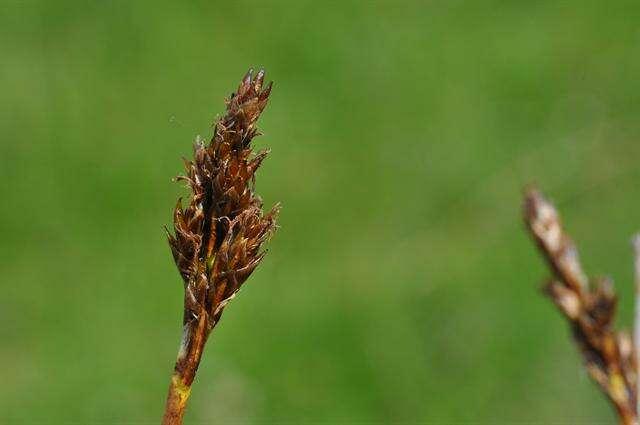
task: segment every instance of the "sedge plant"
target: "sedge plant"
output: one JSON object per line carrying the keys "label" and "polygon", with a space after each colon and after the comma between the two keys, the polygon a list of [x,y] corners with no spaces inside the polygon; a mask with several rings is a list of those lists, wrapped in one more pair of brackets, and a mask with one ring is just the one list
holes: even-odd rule
{"label": "sedge plant", "polygon": [[[553,204],[545,198],[539,190],[533,187],[526,190],[524,206],[524,216],[525,224],[548,264],[552,275],[545,284],[544,291],[557,307],[568,322],[574,340],[578,347],[584,364],[591,378],[595,381],[614,407],[620,423],[624,425],[638,425],[637,392],[637,352],[638,336],[634,343],[628,333],[617,331],[613,324],[616,312],[617,297],[613,289],[613,281],[608,278],[589,278],[583,271],[575,244],[565,231],[559,215]],[[637,259],[640,251],[640,246],[636,252],[636,274],[640,277],[640,263]],[[640,331],[640,314],[636,309],[636,332]],[[636,282],[637,291],[640,283]]]}
{"label": "sedge plant", "polygon": [[254,192],[256,172],[267,155],[267,149],[254,154],[251,142],[259,133],[255,124],[267,104],[272,84],[264,85],[264,70],[259,71],[254,77],[251,69],[242,80],[238,88],[226,101],[226,113],[216,121],[212,139],[206,144],[199,136],[194,144],[194,160],[184,160],[186,173],[176,179],[186,182],[192,194],[185,208],[179,198],[173,214],[173,234],[167,230],[167,236],[174,260],[184,285],[183,330],[179,351],[170,383],[163,420],[163,425],[177,425],[182,423],[186,406],[207,339],[219,321],[225,307],[260,263],[266,252],[261,248],[275,230],[279,204],[265,214],[262,199]]}

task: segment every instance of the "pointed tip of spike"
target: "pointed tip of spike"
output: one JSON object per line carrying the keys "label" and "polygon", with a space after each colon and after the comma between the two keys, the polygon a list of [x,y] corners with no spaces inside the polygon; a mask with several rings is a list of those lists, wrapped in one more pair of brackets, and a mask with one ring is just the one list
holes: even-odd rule
{"label": "pointed tip of spike", "polygon": [[254,71],[253,68],[249,68],[249,69],[243,78],[242,82],[244,83],[242,84],[248,84],[251,82],[252,76]]}
{"label": "pointed tip of spike", "polygon": [[265,73],[264,69],[260,69],[255,78],[254,79],[254,88],[257,93],[261,90],[264,80]]}

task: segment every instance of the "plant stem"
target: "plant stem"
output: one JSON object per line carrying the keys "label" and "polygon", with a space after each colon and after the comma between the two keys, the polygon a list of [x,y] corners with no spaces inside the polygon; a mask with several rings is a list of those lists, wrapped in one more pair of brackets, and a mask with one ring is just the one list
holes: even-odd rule
{"label": "plant stem", "polygon": [[627,411],[623,411],[618,409],[619,419],[619,423],[622,425],[637,425],[637,423],[636,416],[632,413]]}
{"label": "plant stem", "polygon": [[172,375],[166,404],[166,408],[163,420],[163,425],[177,425],[182,424],[187,401],[191,391],[191,387],[183,384],[182,378],[177,372]]}
{"label": "plant stem", "polygon": [[198,318],[187,322],[184,327],[182,340],[175,366],[174,372],[171,378],[162,425],[180,425],[182,424],[187,402],[191,391],[191,387],[197,371],[205,344],[213,326],[209,322],[208,314],[202,308]]}

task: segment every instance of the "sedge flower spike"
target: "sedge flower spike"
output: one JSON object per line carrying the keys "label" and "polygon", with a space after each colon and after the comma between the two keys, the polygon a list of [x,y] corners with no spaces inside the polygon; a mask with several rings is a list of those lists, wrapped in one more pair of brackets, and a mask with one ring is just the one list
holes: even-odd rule
{"label": "sedge flower spike", "polygon": [[207,145],[198,137],[194,146],[194,160],[185,160],[186,175],[176,178],[187,183],[192,193],[191,199],[186,207],[178,200],[173,217],[173,234],[166,232],[175,263],[184,282],[184,299],[183,336],[169,390],[163,424],[168,425],[181,424],[185,408],[206,341],[211,331],[219,321],[225,307],[262,260],[266,252],[262,250],[262,244],[274,233],[279,204],[266,214],[263,210],[261,198],[254,192],[256,172],[267,155],[267,149],[255,154],[250,143],[259,134],[255,123],[267,104],[272,84],[264,85],[264,70],[259,71],[254,77],[251,69],[242,80],[237,90],[226,102],[226,114],[216,121],[213,138]]}
{"label": "sedge flower spike", "polygon": [[621,425],[638,425],[638,416],[636,406],[637,365],[635,360],[633,343],[629,334],[615,330],[613,325],[617,304],[617,297],[614,292],[612,280],[605,278],[590,279],[583,270],[576,246],[565,230],[555,206],[536,188],[531,187],[526,191],[523,209],[525,224],[539,249],[547,261],[552,277],[547,280],[544,291],[558,308],[570,326],[574,340],[578,347],[588,374],[596,382],[615,408]]}

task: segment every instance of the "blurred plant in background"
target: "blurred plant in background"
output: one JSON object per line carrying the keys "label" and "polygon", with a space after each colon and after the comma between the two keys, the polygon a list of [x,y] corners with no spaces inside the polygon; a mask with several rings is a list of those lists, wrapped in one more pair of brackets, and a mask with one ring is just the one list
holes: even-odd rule
{"label": "blurred plant in background", "polygon": [[[595,288],[591,287],[589,279],[583,271],[575,244],[565,232],[555,207],[535,188],[529,188],[526,194],[524,206],[524,218],[531,234],[547,261],[554,276],[545,287],[546,292],[569,322],[575,340],[579,347],[586,367],[591,377],[608,397],[615,408],[622,425],[637,425],[637,352],[628,333],[615,332],[613,325],[618,300],[613,290],[613,281],[608,278],[595,279]],[[640,322],[636,321],[635,326],[639,326]]]}

